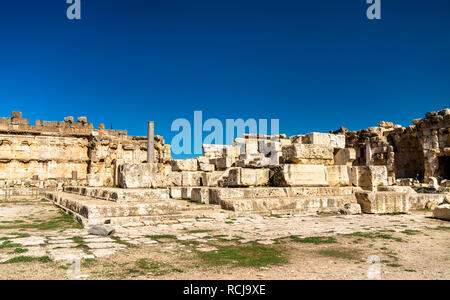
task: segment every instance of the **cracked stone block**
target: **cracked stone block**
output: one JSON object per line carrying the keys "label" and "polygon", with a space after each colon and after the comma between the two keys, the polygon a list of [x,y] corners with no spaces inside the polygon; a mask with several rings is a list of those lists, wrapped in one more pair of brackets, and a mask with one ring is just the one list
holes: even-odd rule
{"label": "cracked stone block", "polygon": [[293,145],[284,146],[282,149],[282,159],[284,163],[302,164],[309,165],[330,165],[334,164],[334,149],[331,147],[323,145],[305,144],[291,144]]}
{"label": "cracked stone block", "polygon": [[411,207],[408,193],[386,192],[356,192],[355,195],[363,213],[374,214],[397,213],[407,213]]}
{"label": "cracked stone block", "polygon": [[271,174],[273,186],[317,186],[328,185],[326,178],[325,166],[321,165],[309,165],[287,164],[282,165],[271,168],[272,176]]}

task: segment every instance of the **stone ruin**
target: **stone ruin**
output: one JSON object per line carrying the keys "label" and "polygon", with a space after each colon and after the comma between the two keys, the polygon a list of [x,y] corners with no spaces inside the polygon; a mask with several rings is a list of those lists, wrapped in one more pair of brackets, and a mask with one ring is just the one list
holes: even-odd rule
{"label": "stone ruin", "polygon": [[[236,139],[233,145],[203,145],[203,156],[181,160],[172,160],[169,147],[160,136],[131,137],[124,131],[106,130],[102,124],[97,130],[82,117],[76,122],[70,117],[63,122],[37,122],[32,128],[20,113],[13,113],[11,118],[0,119],[0,178],[4,186],[18,185],[29,186],[56,187],[57,191],[48,191],[45,196],[85,226],[101,225],[105,224],[135,226],[173,223],[180,219],[199,218],[221,218],[244,215],[359,214],[407,213],[415,209],[435,209],[435,217],[449,220],[450,109],[428,113],[424,119],[413,120],[413,125],[405,127],[388,122],[380,122],[379,126],[357,131],[349,131],[343,127],[336,131],[292,136],[280,135],[272,136],[247,134]],[[154,150],[154,161],[147,161],[147,144]]]}
{"label": "stone ruin", "polygon": [[[0,118],[0,188],[25,187],[32,187],[51,188],[67,186],[113,186],[117,184],[117,169],[122,164],[128,164],[143,163],[147,161],[147,137],[133,136],[128,136],[125,130],[106,130],[104,124],[100,124],[98,129],[94,129],[92,124],[87,122],[87,117],[79,117],[76,122],[73,117],[67,117],[62,121],[46,121],[36,120],[34,127],[29,125],[29,120],[22,118],[22,112],[12,112],[11,118]],[[162,136],[155,136],[155,162],[170,163],[171,159],[170,146],[165,144]]]}

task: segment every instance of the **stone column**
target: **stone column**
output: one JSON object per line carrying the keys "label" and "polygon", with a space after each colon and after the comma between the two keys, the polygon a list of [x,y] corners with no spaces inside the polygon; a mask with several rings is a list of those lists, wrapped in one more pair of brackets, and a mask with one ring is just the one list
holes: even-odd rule
{"label": "stone column", "polygon": [[371,147],[370,140],[368,137],[366,140],[365,157],[366,162],[366,166],[371,166],[372,164],[372,151]]}
{"label": "stone column", "polygon": [[148,122],[148,130],[147,157],[147,162],[150,163],[154,163],[154,130],[155,128],[153,120],[152,122]]}

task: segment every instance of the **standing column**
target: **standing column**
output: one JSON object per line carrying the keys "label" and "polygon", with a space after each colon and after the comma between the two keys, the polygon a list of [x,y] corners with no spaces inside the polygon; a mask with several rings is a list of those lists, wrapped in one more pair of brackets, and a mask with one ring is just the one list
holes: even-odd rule
{"label": "standing column", "polygon": [[155,129],[153,120],[152,122],[148,122],[148,139],[147,158],[147,162],[150,163],[154,163],[154,129]]}

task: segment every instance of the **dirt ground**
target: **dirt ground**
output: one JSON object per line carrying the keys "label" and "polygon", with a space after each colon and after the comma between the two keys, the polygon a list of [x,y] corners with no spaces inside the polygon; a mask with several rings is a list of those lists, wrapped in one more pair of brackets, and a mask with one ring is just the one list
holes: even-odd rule
{"label": "dirt ground", "polygon": [[[13,203],[0,202],[0,279],[186,279],[190,280],[215,279],[379,279],[450,279],[450,223],[431,219],[429,211],[419,211],[407,215],[363,216],[342,217],[336,216],[272,218],[229,220],[221,224],[213,222],[182,223],[178,226],[155,228],[122,228],[111,238],[101,238],[88,235],[86,231],[60,213],[52,204],[38,200],[23,200]],[[255,227],[267,232],[264,227],[276,229],[277,234],[261,237],[255,231]],[[73,259],[63,255],[72,251],[76,255]]]}

